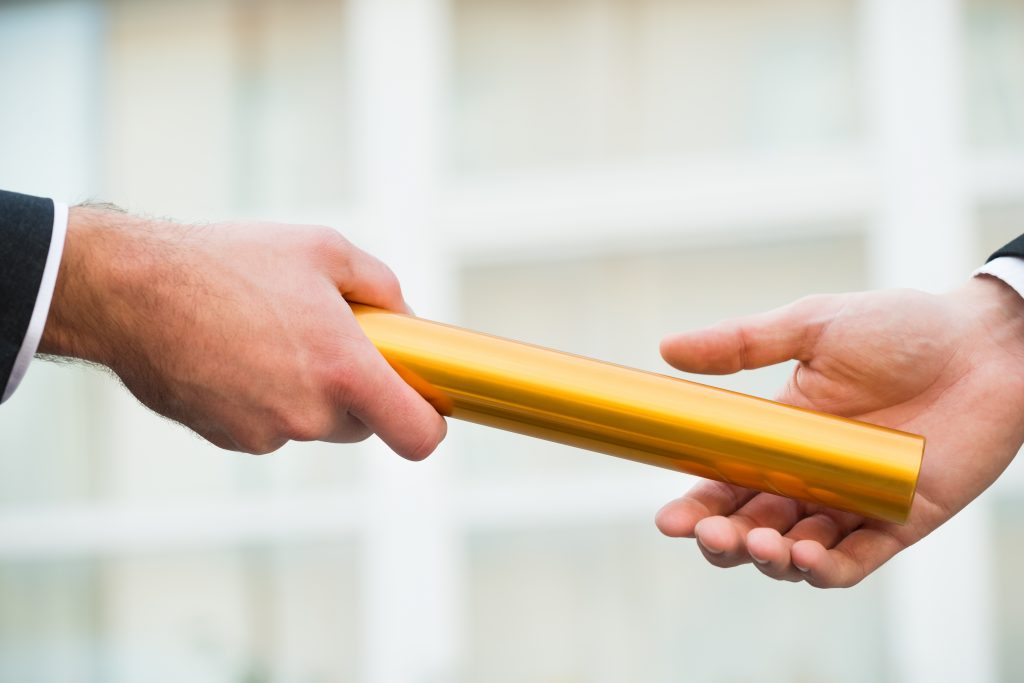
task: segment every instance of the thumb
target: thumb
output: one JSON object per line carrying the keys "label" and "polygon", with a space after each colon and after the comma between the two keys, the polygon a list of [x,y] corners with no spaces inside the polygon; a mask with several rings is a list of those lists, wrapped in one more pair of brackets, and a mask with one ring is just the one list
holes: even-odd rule
{"label": "thumb", "polygon": [[661,343],[660,352],[666,361],[679,370],[703,374],[731,374],[740,370],[760,368],[793,359],[808,361],[817,339],[841,307],[842,295],[819,295],[801,299],[786,306],[764,313],[724,321],[706,329],[667,336]]}

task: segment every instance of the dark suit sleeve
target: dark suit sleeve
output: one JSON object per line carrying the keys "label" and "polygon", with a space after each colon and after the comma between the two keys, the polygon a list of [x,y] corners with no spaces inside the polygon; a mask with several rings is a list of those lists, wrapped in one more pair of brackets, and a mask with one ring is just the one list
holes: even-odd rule
{"label": "dark suit sleeve", "polygon": [[996,258],[1010,256],[1008,257],[1024,258],[1024,235],[1021,235],[997,251],[989,257],[988,262]]}
{"label": "dark suit sleeve", "polygon": [[55,209],[51,200],[0,191],[0,396],[3,393],[28,330],[47,260],[52,235]]}

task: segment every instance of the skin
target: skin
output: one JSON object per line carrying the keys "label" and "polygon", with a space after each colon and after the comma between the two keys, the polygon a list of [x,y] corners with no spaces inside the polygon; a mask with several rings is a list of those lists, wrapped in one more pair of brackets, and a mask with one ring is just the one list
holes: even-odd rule
{"label": "skin", "polygon": [[666,337],[660,348],[665,359],[681,371],[721,375],[797,359],[793,375],[777,397],[779,401],[924,435],[928,440],[916,497],[907,524],[898,525],[717,482],[704,481],[660,510],[655,522],[667,536],[694,538],[709,563],[724,568],[750,563],[765,575],[778,580],[803,581],[820,588],[850,587],[954,516],[998,478],[1024,443],[1024,300],[995,278],[980,277],[943,296],[905,290],[814,296],[770,312],[723,322],[708,329]]}
{"label": "skin", "polygon": [[356,442],[376,433],[398,454],[413,461],[427,457],[445,436],[446,421],[397,375],[362,333],[345,300],[408,312],[397,278],[386,266],[328,228],[273,224],[229,223],[198,227],[140,219],[115,211],[81,206],[71,210],[65,251],[40,349],[40,353],[84,360],[108,367],[141,402],[158,413],[183,424],[220,448],[258,454],[273,452],[289,441]]}

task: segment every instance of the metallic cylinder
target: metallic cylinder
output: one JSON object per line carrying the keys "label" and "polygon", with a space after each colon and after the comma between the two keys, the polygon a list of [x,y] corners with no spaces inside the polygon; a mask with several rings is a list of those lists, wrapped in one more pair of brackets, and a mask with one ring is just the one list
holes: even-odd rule
{"label": "metallic cylinder", "polygon": [[399,374],[444,415],[670,469],[816,503],[887,521],[905,523],[912,503],[925,443],[922,437],[665,376],[629,368],[360,305],[351,306],[364,332]]}

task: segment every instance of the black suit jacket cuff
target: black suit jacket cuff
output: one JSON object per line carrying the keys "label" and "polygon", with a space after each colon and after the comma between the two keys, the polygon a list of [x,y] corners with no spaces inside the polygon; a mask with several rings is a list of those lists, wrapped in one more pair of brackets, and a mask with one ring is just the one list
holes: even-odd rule
{"label": "black suit jacket cuff", "polygon": [[987,261],[1006,256],[1020,258],[1024,258],[1024,235],[1021,235],[991,255]]}
{"label": "black suit jacket cuff", "polygon": [[55,206],[52,200],[0,191],[0,395],[4,391],[29,327],[48,257],[53,230]]}

